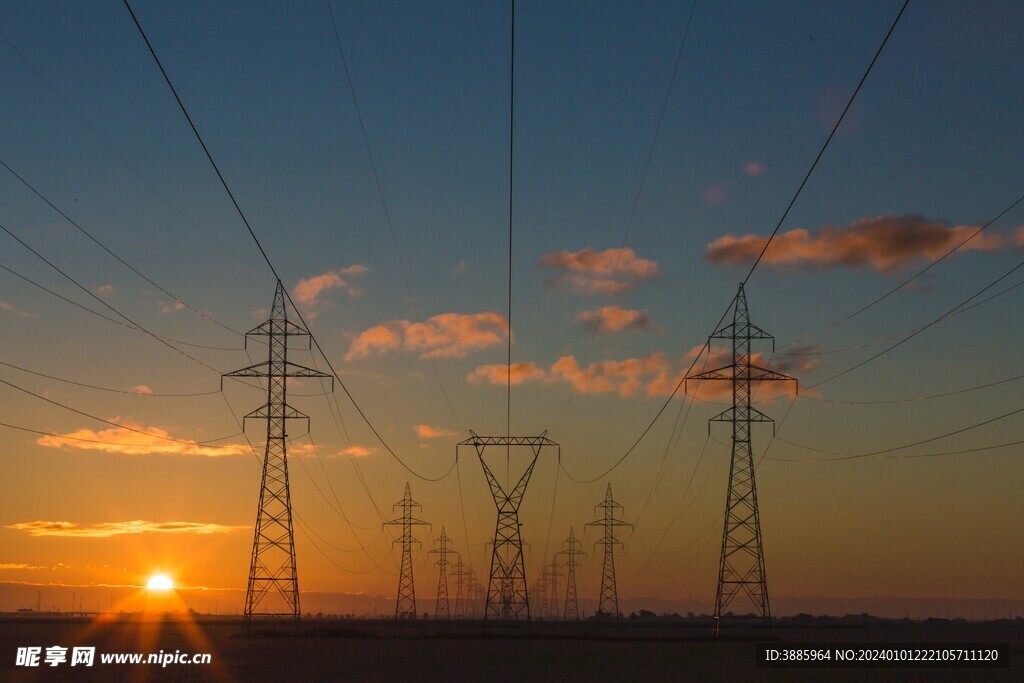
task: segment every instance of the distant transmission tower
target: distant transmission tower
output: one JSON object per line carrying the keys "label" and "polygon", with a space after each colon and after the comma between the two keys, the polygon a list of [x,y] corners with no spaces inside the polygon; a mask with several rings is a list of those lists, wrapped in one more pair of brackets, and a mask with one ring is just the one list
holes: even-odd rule
{"label": "distant transmission tower", "polygon": [[603,538],[594,544],[604,546],[604,559],[598,616],[617,618],[621,616],[618,606],[614,553],[614,546],[623,544],[613,535],[616,527],[632,526],[633,525],[616,518],[616,512],[623,510],[622,506],[615,502],[612,497],[611,484],[607,486],[605,500],[594,508],[602,512],[602,517],[586,525],[603,527]]}
{"label": "distant transmission tower", "polygon": [[401,516],[395,519],[384,522],[385,525],[401,526],[401,537],[393,542],[402,544],[402,553],[401,568],[396,605],[395,620],[406,619],[416,620],[417,616],[412,559],[412,544],[420,542],[412,536],[412,527],[430,524],[413,516],[413,510],[423,507],[412,499],[409,483],[407,481],[403,499],[394,504],[393,508],[401,508]]}
{"label": "distant transmission tower", "polygon": [[575,536],[574,528],[570,528],[570,536],[562,544],[566,547],[557,554],[566,556],[566,572],[567,580],[564,616],[565,620],[579,620],[576,580],[576,570],[579,564],[576,558],[587,554],[580,549],[581,543]]}
{"label": "distant transmission tower", "polygon": [[464,591],[464,582],[468,574],[465,569],[464,564],[461,558],[461,554],[456,552],[457,559],[454,564],[455,570],[454,575],[456,579],[456,593],[455,608],[453,616],[456,619],[464,618],[466,609]]}
{"label": "distant transmission tower", "polygon": [[[484,615],[484,619],[530,620],[530,614],[523,549],[519,519],[519,509],[526,489],[540,453],[545,446],[559,449],[559,445],[542,434],[538,436],[480,436],[471,432],[472,436],[457,445],[456,456],[460,446],[474,446],[488,482],[498,512]],[[530,462],[511,491],[505,491],[484,459],[484,453],[487,446],[505,446],[507,458],[512,447],[529,447],[533,453]]]}
{"label": "distant transmission tower", "polygon": [[450,547],[451,541],[447,534],[443,525],[441,533],[435,544],[435,548],[430,553],[439,555],[438,564],[440,568],[435,609],[435,620],[442,619],[450,619],[451,615],[449,606],[448,591],[447,568],[449,564],[448,554],[453,552]]}
{"label": "distant transmission tower", "polygon": [[558,578],[565,575],[560,570],[557,560],[557,552],[549,566],[548,577],[550,584],[547,588],[549,601],[546,610],[548,617],[552,620],[559,620]]}
{"label": "distant transmission tower", "polygon": [[734,304],[733,320],[713,333],[709,339],[732,340],[732,364],[690,376],[688,380],[719,380],[732,382],[733,405],[709,421],[732,422],[732,451],[714,619],[714,633],[718,635],[722,618],[735,598],[741,594],[747,597],[765,625],[770,625],[771,615],[767,585],[751,444],[751,424],[755,422],[773,422],[770,418],[751,406],[751,385],[756,382],[797,380],[778,372],[751,363],[751,341],[772,339],[774,349],[774,338],[750,322],[744,288],[741,282]]}
{"label": "distant transmission tower", "polygon": [[244,628],[248,633],[255,619],[287,619],[298,623],[301,613],[300,608],[287,458],[286,420],[306,418],[308,430],[308,417],[288,404],[286,399],[287,377],[328,378],[334,381],[332,376],[288,361],[288,337],[309,336],[307,331],[287,319],[284,288],[278,280],[270,318],[246,334],[246,343],[250,336],[267,337],[268,361],[223,375],[227,377],[265,378],[267,382],[267,403],[245,416],[244,421],[251,419],[266,420],[266,443],[261,485],[244,612]]}

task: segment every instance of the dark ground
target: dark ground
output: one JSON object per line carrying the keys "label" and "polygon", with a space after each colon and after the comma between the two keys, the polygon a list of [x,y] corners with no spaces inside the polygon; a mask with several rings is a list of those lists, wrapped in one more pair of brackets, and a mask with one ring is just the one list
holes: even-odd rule
{"label": "dark ground", "polygon": [[[174,619],[155,621],[52,618],[40,616],[0,618],[0,681],[199,681],[582,681],[916,681],[1024,681],[1024,620],[980,623],[947,622],[882,622],[863,624],[809,620],[781,622],[769,632],[734,627],[714,641],[707,626],[698,622],[619,622],[539,623],[520,628],[475,622],[419,622],[399,624],[378,620],[304,621],[303,634],[241,636],[241,621],[198,617],[197,621]],[[1008,666],[994,669],[961,668],[759,669],[755,660],[756,644],[766,642],[781,646],[820,643],[1009,644]],[[96,646],[96,664],[91,668],[61,666],[30,669],[14,667],[18,646]],[[211,652],[211,665],[102,665],[98,659],[101,652],[159,652]]]}

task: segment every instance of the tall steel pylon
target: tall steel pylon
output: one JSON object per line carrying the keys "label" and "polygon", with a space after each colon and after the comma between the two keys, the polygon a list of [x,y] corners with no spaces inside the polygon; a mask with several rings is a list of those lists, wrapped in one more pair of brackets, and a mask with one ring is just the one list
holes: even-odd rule
{"label": "tall steel pylon", "polygon": [[563,542],[564,548],[556,554],[566,556],[566,574],[567,580],[564,613],[565,620],[579,620],[576,580],[576,570],[580,563],[575,559],[579,556],[584,556],[588,554],[581,550],[581,541],[575,537],[574,528],[571,527],[569,537]]}
{"label": "tall steel pylon", "polygon": [[[435,548],[428,552],[438,555],[439,577],[435,607],[435,620],[451,618],[448,594],[447,568],[449,564],[448,554],[455,552],[451,548],[451,540],[446,534],[444,526],[442,526],[441,534],[435,542]],[[461,584],[459,588],[461,594]]]}
{"label": "tall steel pylon", "polygon": [[603,538],[594,544],[604,546],[604,557],[600,598],[597,616],[617,618],[621,616],[618,605],[614,553],[614,547],[623,543],[614,536],[615,527],[632,527],[633,525],[616,517],[616,511],[621,512],[624,508],[613,500],[610,482],[607,486],[605,499],[594,508],[602,513],[599,519],[589,523],[585,526],[599,526],[603,528]]}
{"label": "tall steel pylon", "polygon": [[412,536],[412,527],[430,524],[413,516],[413,510],[423,507],[412,499],[409,483],[407,481],[403,499],[393,505],[393,509],[401,509],[401,517],[384,522],[384,525],[401,526],[401,537],[393,542],[402,544],[402,552],[401,569],[396,604],[395,620],[406,619],[414,620],[417,618],[412,559],[412,544],[420,542]]}
{"label": "tall steel pylon", "polygon": [[792,377],[751,363],[751,341],[772,339],[774,348],[774,337],[750,322],[744,287],[741,282],[734,303],[732,322],[720,327],[709,339],[731,340],[733,361],[728,365],[693,375],[686,380],[730,381],[732,385],[733,406],[712,418],[709,422],[730,422],[732,426],[732,450],[714,618],[714,633],[718,635],[722,618],[738,595],[745,595],[765,625],[770,625],[771,613],[768,593],[751,443],[751,425],[755,422],[774,422],[770,418],[751,406],[751,385],[756,382],[777,381],[797,381]]}
{"label": "tall steel pylon", "polygon": [[[559,450],[559,445],[542,434],[538,436],[479,436],[471,431],[471,437],[456,445],[456,458],[459,447],[474,446],[491,490],[498,514],[492,552],[491,567],[483,619],[530,620],[530,612],[519,515],[519,510],[525,491],[542,449],[549,446]],[[529,463],[511,491],[507,491],[501,485],[485,460],[484,453],[487,446],[505,446],[507,454],[513,447],[529,447],[532,453]]]}
{"label": "tall steel pylon", "polygon": [[301,616],[287,457],[287,420],[306,419],[308,428],[308,417],[287,403],[287,379],[291,377],[330,378],[333,386],[333,376],[288,361],[288,337],[309,336],[306,330],[288,320],[284,288],[278,279],[269,320],[246,333],[246,346],[250,336],[267,337],[268,360],[224,375],[230,377],[262,378],[267,380],[267,402],[244,417],[244,424],[250,419],[266,420],[266,444],[262,467],[262,476],[244,611],[244,630],[249,632],[255,620],[285,619],[298,623]]}

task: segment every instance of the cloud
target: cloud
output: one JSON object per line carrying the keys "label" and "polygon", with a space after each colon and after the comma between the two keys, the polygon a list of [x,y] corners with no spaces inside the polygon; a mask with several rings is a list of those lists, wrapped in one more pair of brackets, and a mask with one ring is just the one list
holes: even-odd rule
{"label": "cloud", "polygon": [[30,318],[34,316],[32,314],[21,310],[8,302],[0,300],[0,310],[22,318]]}
{"label": "cloud", "polygon": [[368,448],[356,445],[352,445],[345,448],[340,451],[340,455],[352,457],[365,457],[371,455],[374,451]]}
{"label": "cloud", "polygon": [[[868,267],[880,272],[893,273],[920,259],[936,259],[976,231],[976,226],[951,226],[913,214],[894,215],[888,214],[873,218],[862,218],[846,226],[827,226],[813,232],[801,228],[778,234],[763,257],[764,263],[786,265],[799,268],[824,269],[839,267]],[[735,265],[753,262],[761,252],[769,238],[757,235],[734,236],[726,235],[709,244],[704,258],[715,265]],[[989,251],[1003,248],[1005,241],[1000,235],[982,233],[964,245],[960,251],[973,250]]]}
{"label": "cloud", "polygon": [[563,250],[545,254],[540,261],[540,268],[553,270],[557,274],[548,284],[567,286],[579,294],[612,296],[633,289],[640,283],[660,275],[660,267],[656,262],[639,257],[631,248],[615,248],[598,251],[588,247],[576,252]]}
{"label": "cloud", "polygon": [[467,266],[464,260],[460,260],[453,268],[452,273],[453,278],[457,277],[465,273]]}
{"label": "cloud", "polygon": [[154,393],[151,388],[143,384],[128,387],[127,391],[139,394],[150,395]]}
{"label": "cloud", "polygon": [[551,366],[550,374],[552,378],[570,383],[578,393],[616,393],[621,397],[631,397],[647,385],[647,395],[653,395],[651,386],[659,387],[666,382],[671,373],[669,364],[664,354],[660,352],[655,352],[644,358],[629,358],[621,361],[607,360],[592,363],[584,368],[580,367],[574,356],[563,356]]}
{"label": "cloud", "polygon": [[31,565],[24,563],[0,563],[0,570],[10,570],[33,569],[44,569],[47,567],[41,566],[37,566]]}
{"label": "cloud", "polygon": [[722,205],[726,202],[727,196],[727,190],[724,184],[712,184],[704,188],[703,195],[706,204],[711,207],[717,207]]}
{"label": "cloud", "polygon": [[459,435],[455,432],[447,429],[420,424],[422,425],[414,425],[413,428],[416,433],[418,438],[422,440],[425,439],[450,438]]}
{"label": "cloud", "polygon": [[505,386],[509,383],[509,369],[511,369],[511,385],[517,385],[527,381],[543,381],[547,379],[547,374],[544,369],[538,366],[533,362],[518,362],[509,366],[504,364],[496,365],[483,365],[478,367],[467,376],[468,381],[475,384],[484,383]]}
{"label": "cloud", "polygon": [[368,267],[359,264],[355,264],[350,266],[336,270],[330,270],[320,274],[306,278],[300,279],[293,289],[292,293],[297,304],[301,304],[310,311],[310,316],[314,318],[317,308],[322,304],[320,297],[327,292],[334,289],[342,289],[348,294],[349,298],[356,298],[362,294],[363,290],[354,286],[351,280],[368,272]]}
{"label": "cloud", "polygon": [[162,314],[167,314],[185,309],[186,305],[180,301],[176,301],[172,303],[160,301],[158,304],[159,309]]}
{"label": "cloud", "polygon": [[220,444],[216,446],[202,445],[193,441],[167,441],[165,437],[171,437],[167,430],[157,427],[148,427],[129,421],[119,421],[116,417],[113,421],[122,423],[123,427],[113,427],[97,431],[84,428],[57,436],[43,436],[36,440],[37,445],[50,448],[64,448],[84,450],[96,450],[108,453],[131,455],[178,455],[216,457],[240,455],[250,453],[248,444]]}
{"label": "cloud", "polygon": [[155,522],[144,520],[135,520],[120,522],[107,522],[86,526],[64,521],[46,521],[38,520],[7,525],[9,529],[26,532],[32,536],[45,536],[95,538],[104,538],[121,535],[130,535],[146,533],[162,533],[206,535],[228,533],[232,531],[250,528],[244,525],[234,526],[227,526],[219,524],[177,521],[173,522]]}
{"label": "cloud", "polygon": [[749,160],[744,163],[744,171],[747,175],[754,176],[759,176],[763,174],[764,170],[763,164],[757,161]]}
{"label": "cloud", "polygon": [[98,287],[93,290],[93,293],[99,296],[108,296],[112,294],[115,290],[114,286],[110,284],[105,284]]}
{"label": "cloud", "polygon": [[420,353],[420,358],[464,357],[467,352],[479,350],[504,343],[510,333],[505,316],[491,312],[472,314],[443,313],[420,323],[407,320],[395,320],[372,327],[359,334],[353,341],[345,358],[350,360],[401,349]]}
{"label": "cloud", "polygon": [[641,311],[624,309],[617,306],[606,306],[581,313],[577,316],[577,320],[591,326],[595,326],[598,331],[605,332],[615,332],[633,328],[640,329],[645,329],[649,327],[651,320],[647,313]]}

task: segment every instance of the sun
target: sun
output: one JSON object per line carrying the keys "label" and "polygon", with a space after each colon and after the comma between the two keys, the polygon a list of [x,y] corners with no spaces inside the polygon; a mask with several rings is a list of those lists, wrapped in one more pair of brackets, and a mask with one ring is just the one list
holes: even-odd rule
{"label": "sun", "polygon": [[163,574],[155,574],[147,581],[147,589],[153,591],[165,591],[173,589],[173,581],[167,576]]}

